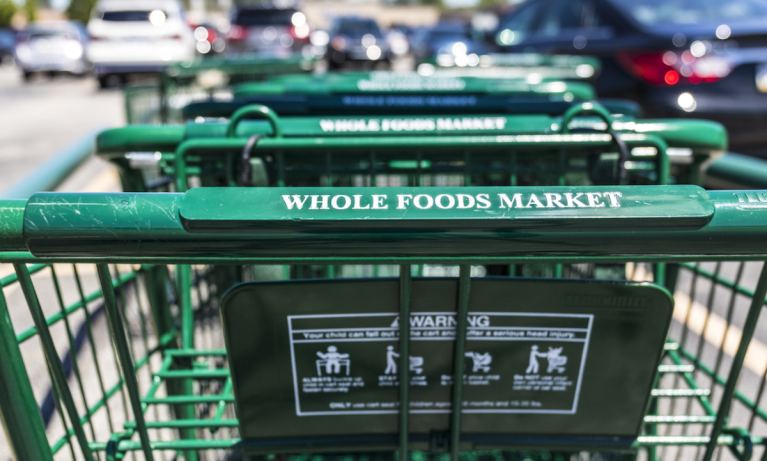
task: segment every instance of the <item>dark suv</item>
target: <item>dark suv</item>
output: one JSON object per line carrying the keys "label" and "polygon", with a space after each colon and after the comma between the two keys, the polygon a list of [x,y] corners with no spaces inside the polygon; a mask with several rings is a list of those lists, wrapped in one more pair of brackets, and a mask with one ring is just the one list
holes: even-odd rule
{"label": "dark suv", "polygon": [[340,17],[333,22],[330,35],[330,45],[328,51],[328,62],[330,68],[338,68],[348,62],[367,63],[373,66],[378,63],[389,64],[391,59],[389,45],[381,30],[374,20],[370,19],[354,17]]}
{"label": "dark suv", "polygon": [[258,6],[248,6],[240,5],[234,9],[231,20],[231,27],[226,35],[229,52],[234,53],[261,52],[259,51],[272,52],[299,51],[309,42],[310,28],[304,14],[294,8],[280,8],[257,5]]}

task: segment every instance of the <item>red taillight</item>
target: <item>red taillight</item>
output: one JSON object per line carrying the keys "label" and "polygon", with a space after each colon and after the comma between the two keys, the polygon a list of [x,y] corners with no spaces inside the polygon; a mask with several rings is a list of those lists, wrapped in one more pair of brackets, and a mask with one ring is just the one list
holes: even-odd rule
{"label": "red taillight", "polygon": [[293,26],[290,28],[290,32],[293,37],[298,40],[307,40],[310,35],[310,28],[308,24],[304,23],[303,25],[299,26]]}
{"label": "red taillight", "polygon": [[714,82],[728,75],[731,70],[730,64],[722,58],[714,55],[695,57],[688,51],[678,54],[671,51],[652,53],[620,53],[617,57],[620,64],[633,75],[651,84],[660,86],[681,83],[697,84],[704,82]]}
{"label": "red taillight", "polygon": [[247,38],[248,33],[246,28],[236,25],[232,25],[226,35],[227,40],[232,41],[241,41]]}
{"label": "red taillight", "polygon": [[217,33],[214,29],[210,28],[207,28],[208,35],[206,39],[208,42],[213,43],[217,40]]}

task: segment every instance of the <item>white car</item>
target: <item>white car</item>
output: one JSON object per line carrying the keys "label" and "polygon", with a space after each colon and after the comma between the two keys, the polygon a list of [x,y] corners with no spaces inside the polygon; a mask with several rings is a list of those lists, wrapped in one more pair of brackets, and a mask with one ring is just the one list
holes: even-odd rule
{"label": "white car", "polygon": [[193,59],[196,52],[196,41],[193,32],[186,22],[182,5],[176,0],[100,0],[94,9],[88,25],[90,40],[87,49],[88,60],[93,63],[101,86],[106,87],[121,83],[127,74],[160,72],[170,63]]}

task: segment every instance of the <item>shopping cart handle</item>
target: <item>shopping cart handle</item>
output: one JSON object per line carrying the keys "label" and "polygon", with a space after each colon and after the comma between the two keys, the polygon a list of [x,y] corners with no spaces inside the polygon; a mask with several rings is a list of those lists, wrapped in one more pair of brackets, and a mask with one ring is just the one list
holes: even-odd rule
{"label": "shopping cart handle", "polygon": [[277,115],[273,110],[266,106],[257,104],[252,104],[238,109],[231,117],[227,130],[227,137],[230,138],[236,136],[236,129],[240,121],[246,119],[265,119],[269,121],[273,131],[273,137],[278,138],[282,138],[282,129]]}

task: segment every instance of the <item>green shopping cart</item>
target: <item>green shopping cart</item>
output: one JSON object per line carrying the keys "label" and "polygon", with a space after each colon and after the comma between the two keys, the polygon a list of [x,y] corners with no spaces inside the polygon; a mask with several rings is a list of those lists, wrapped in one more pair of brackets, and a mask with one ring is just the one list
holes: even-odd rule
{"label": "green shopping cart", "polygon": [[195,61],[174,63],[165,70],[156,85],[139,85],[126,87],[124,91],[127,124],[168,123],[180,120],[180,110],[188,103],[214,96],[227,95],[229,86],[234,84],[265,79],[271,76],[289,73],[296,74],[314,71],[315,61],[299,55],[286,57],[279,57],[268,55],[250,55],[234,57],[216,57]]}
{"label": "green shopping cart", "polygon": [[[229,451],[251,454],[398,451],[400,459],[444,452],[452,457],[503,456],[504,450],[537,450],[547,460],[574,452],[642,452],[654,456],[712,459],[715,455],[749,459],[765,442],[757,433],[765,415],[760,406],[764,375],[755,401],[738,389],[751,365],[748,347],[759,343],[757,325],[767,291],[767,271],[763,271],[751,290],[741,276],[767,257],[763,236],[767,191],[707,192],[695,186],[421,187],[407,184],[400,187],[197,188],[182,194],[37,194],[29,200],[2,201],[2,261],[14,264],[15,273],[3,279],[0,410],[17,459],[51,459],[52,452],[70,449],[73,459],[120,458],[131,452],[148,459],[181,453],[188,460]],[[109,337],[86,334],[96,356],[107,357],[121,372],[90,394],[84,360],[72,354],[76,377],[68,378],[57,348],[74,336],[70,326],[76,314],[96,324],[94,303],[103,303]],[[74,305],[60,301],[60,311],[46,316],[41,289],[31,278],[49,271],[58,289],[65,279],[56,275],[60,263],[82,268],[95,263],[100,290],[87,295],[80,288]],[[21,352],[32,337],[41,343],[65,431],[61,438],[48,438],[33,395],[32,363]],[[389,277],[303,276],[291,272],[270,283],[255,268],[279,265],[338,266],[364,264],[390,269]],[[529,265],[556,262],[574,267],[561,278],[492,277],[482,269],[494,265]],[[713,358],[696,350],[696,343],[709,344],[721,301],[698,302],[701,290],[723,290],[727,333]],[[27,330],[14,330],[6,300],[12,286],[19,286],[35,326]],[[624,281],[596,280],[576,270],[586,264],[626,264],[631,271]],[[218,290],[213,268],[230,265],[249,273],[225,295]],[[673,263],[664,285],[637,281],[646,263]],[[680,295],[688,295],[687,315],[703,307],[707,325],[679,324]],[[193,287],[173,284],[173,274],[191,271]],[[213,328],[212,312],[221,312],[222,330]],[[722,269],[730,264],[739,274],[732,280]],[[63,339],[51,332],[64,327]]]}

